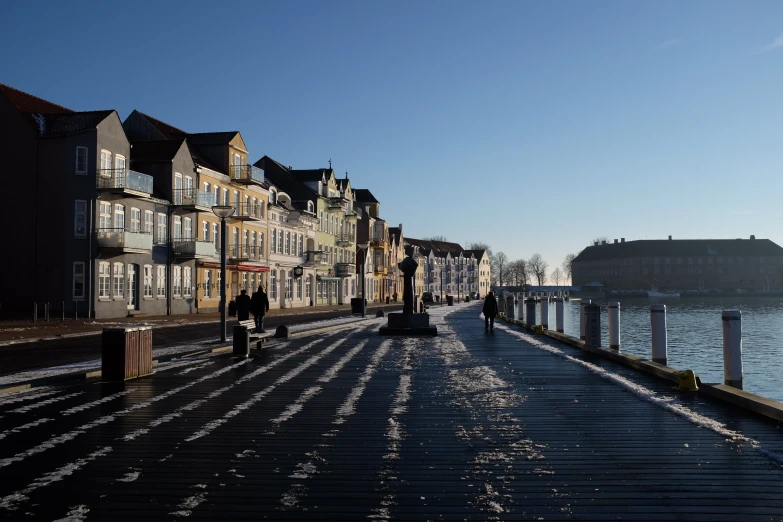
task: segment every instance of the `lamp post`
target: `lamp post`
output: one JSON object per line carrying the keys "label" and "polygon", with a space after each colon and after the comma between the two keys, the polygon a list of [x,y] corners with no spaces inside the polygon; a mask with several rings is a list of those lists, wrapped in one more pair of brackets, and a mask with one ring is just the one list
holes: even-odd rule
{"label": "lamp post", "polygon": [[235,209],[233,206],[221,205],[212,206],[213,213],[221,219],[221,227],[220,231],[221,237],[221,250],[220,254],[221,264],[221,277],[220,300],[219,311],[220,309],[220,338],[221,342],[226,342],[226,252],[227,248],[226,227],[226,219],[235,213]]}
{"label": "lamp post", "polygon": [[362,261],[361,265],[362,279],[361,283],[362,291],[362,317],[366,317],[366,275],[365,268],[367,251],[369,247],[369,243],[360,243],[356,245],[362,252]]}

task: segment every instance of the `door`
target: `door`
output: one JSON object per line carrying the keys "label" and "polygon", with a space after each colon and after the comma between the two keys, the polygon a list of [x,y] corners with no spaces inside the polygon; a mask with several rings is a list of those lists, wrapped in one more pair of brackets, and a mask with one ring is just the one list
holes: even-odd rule
{"label": "door", "polygon": [[138,310],[138,272],[137,265],[133,264],[128,264],[127,268],[128,288],[128,301],[127,308],[130,310]]}
{"label": "door", "polygon": [[280,276],[278,281],[279,289],[279,300],[280,308],[286,308],[287,288],[287,278],[289,277],[286,270],[280,270]]}

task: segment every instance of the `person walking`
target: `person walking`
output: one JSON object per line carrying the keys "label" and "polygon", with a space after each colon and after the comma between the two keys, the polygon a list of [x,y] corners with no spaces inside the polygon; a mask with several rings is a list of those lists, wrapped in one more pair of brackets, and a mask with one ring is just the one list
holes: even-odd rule
{"label": "person walking", "polygon": [[269,309],[269,301],[267,295],[260,286],[257,291],[253,293],[252,297],[250,300],[250,310],[253,314],[256,328],[255,329],[255,333],[266,333],[263,327],[263,323],[265,314]]}
{"label": "person walking", "polygon": [[498,312],[498,305],[494,295],[494,292],[490,291],[485,298],[485,302],[483,306],[483,313],[485,317],[485,331],[493,330],[494,326],[494,320]]}
{"label": "person walking", "polygon": [[250,297],[246,294],[246,290],[242,289],[239,296],[237,296],[236,301],[236,305],[237,317],[238,321],[245,321],[249,319],[250,308],[251,306],[251,301]]}

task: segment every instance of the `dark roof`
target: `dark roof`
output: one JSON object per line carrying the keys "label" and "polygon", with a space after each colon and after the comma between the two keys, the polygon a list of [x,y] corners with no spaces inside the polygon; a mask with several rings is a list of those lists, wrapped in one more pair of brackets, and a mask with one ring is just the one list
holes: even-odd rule
{"label": "dark roof", "polygon": [[328,178],[331,173],[330,169],[326,168],[320,169],[299,169],[289,170],[290,174],[296,179],[301,182],[313,182],[322,180],[324,177]]}
{"label": "dark roof", "polygon": [[144,141],[133,142],[131,150],[131,161],[136,162],[169,162],[176,156],[185,141],[184,139],[178,139],[174,140]]}
{"label": "dark roof", "polygon": [[768,239],[692,239],[688,240],[641,240],[607,244],[587,247],[575,258],[573,262],[581,262],[594,261],[627,257],[688,257],[711,256],[783,256],[783,248]]}
{"label": "dark roof", "polygon": [[485,254],[487,250],[465,250],[462,254],[469,258],[471,254],[477,259],[481,259]]}
{"label": "dark roof", "polygon": [[353,189],[353,193],[357,202],[362,203],[380,203],[373,195],[369,189]]}
{"label": "dark roof", "polygon": [[139,111],[135,111],[140,115],[146,119],[154,127],[167,139],[181,139],[186,137],[187,133],[180,129],[159,120]]}
{"label": "dark roof", "polygon": [[457,255],[465,250],[457,243],[441,241],[425,240],[409,238],[405,237],[404,240],[405,243],[425,248],[429,250],[433,250],[438,257],[444,256],[448,253],[452,253],[453,257],[455,251]]}
{"label": "dark roof", "polygon": [[319,197],[317,193],[292,176],[289,169],[271,158],[265,156],[258,161],[254,165],[264,170],[264,175],[267,180],[291,197],[293,206],[302,210],[307,210],[307,201],[311,201],[315,202]]}
{"label": "dark roof", "polygon": [[401,236],[401,229],[398,227],[389,227],[388,231],[390,239],[392,237],[394,237],[399,243],[399,240]]}
{"label": "dark roof", "polygon": [[224,132],[188,133],[187,137],[190,143],[197,146],[202,145],[221,145],[228,144],[240,131],[226,131]]}
{"label": "dark roof", "polygon": [[110,110],[103,110],[101,111],[76,112],[41,115],[33,115],[39,128],[39,135],[46,137],[60,136],[82,132],[95,129],[99,123],[116,111]]}
{"label": "dark roof", "polygon": [[72,110],[24,92],[4,84],[0,83],[0,91],[4,94],[11,104],[15,106],[17,110],[23,113],[42,114],[71,113]]}

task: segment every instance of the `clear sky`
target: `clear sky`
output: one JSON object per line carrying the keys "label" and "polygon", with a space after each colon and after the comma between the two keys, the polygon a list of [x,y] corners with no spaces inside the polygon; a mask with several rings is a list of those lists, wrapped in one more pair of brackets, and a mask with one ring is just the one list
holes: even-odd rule
{"label": "clear sky", "polygon": [[382,216],[411,236],[444,235],[455,242],[484,241],[514,259],[540,252],[553,266],[597,236],[632,239],[656,238],[765,237],[783,245],[783,180],[783,1],[514,1],[192,2],[40,2],[6,0],[0,22],[0,81],[76,110],[117,109],[123,119],[135,108],[191,132],[240,130],[255,160],[265,154],[295,168],[325,167],[331,158],[338,174],[348,172],[354,186],[371,189],[381,202]]}

